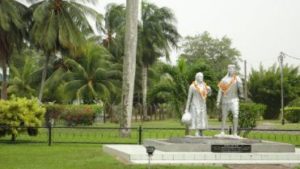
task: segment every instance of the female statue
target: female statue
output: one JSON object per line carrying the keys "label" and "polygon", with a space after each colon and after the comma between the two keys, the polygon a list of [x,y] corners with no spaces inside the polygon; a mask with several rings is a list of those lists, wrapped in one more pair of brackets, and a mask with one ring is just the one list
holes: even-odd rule
{"label": "female statue", "polygon": [[207,128],[208,124],[207,112],[206,107],[206,99],[208,95],[211,95],[211,87],[207,86],[203,79],[203,75],[200,71],[199,73],[197,73],[195,77],[195,81],[191,84],[189,88],[187,101],[186,105],[185,114],[191,116],[191,119],[189,129],[196,130],[195,135],[198,136],[203,136],[203,132],[202,131]]}

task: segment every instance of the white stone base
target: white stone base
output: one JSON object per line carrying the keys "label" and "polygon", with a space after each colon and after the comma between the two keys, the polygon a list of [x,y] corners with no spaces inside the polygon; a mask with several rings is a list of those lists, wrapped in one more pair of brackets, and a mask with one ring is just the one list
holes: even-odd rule
{"label": "white stone base", "polygon": [[[151,158],[151,163],[154,164],[211,164],[215,165],[226,164],[300,164],[300,149],[296,147],[296,151],[291,153],[223,153],[201,152],[164,152],[157,150],[155,150],[154,154]],[[135,164],[148,164],[148,156],[145,147],[141,145],[103,145],[103,151],[112,155],[123,161]]]}

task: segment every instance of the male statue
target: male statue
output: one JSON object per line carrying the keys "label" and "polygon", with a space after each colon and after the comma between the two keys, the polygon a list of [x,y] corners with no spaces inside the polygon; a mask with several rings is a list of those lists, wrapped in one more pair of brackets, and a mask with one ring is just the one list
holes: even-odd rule
{"label": "male statue", "polygon": [[195,135],[198,136],[203,136],[203,134],[202,130],[207,129],[208,122],[207,119],[206,101],[207,95],[211,95],[211,88],[208,86],[206,84],[203,80],[203,75],[201,72],[197,73],[195,77],[195,81],[191,84],[189,88],[187,101],[186,105],[185,114],[186,114],[190,113],[191,117],[191,123],[188,129],[192,129],[196,130]]}
{"label": "male statue", "polygon": [[219,89],[217,99],[217,108],[220,108],[220,104],[221,102],[222,114],[222,120],[221,133],[216,136],[222,137],[226,136],[225,135],[224,129],[226,124],[226,119],[229,111],[232,111],[231,112],[233,116],[233,137],[236,138],[240,138],[237,134],[238,123],[239,109],[239,96],[242,100],[244,98],[243,93],[243,88],[242,81],[239,76],[236,75],[235,65],[228,65],[228,72],[226,76],[220,81],[218,85]]}

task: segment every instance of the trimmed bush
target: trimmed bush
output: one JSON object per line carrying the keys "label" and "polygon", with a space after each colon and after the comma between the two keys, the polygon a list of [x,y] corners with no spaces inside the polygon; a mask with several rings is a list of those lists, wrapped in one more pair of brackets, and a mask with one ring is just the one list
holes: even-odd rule
{"label": "trimmed bush", "polygon": [[300,107],[287,107],[283,110],[285,110],[284,116],[286,120],[292,123],[298,123],[300,120]]}
{"label": "trimmed bush", "polygon": [[91,125],[94,123],[96,116],[102,113],[102,107],[98,105],[58,105],[54,104],[52,105],[45,105],[47,109],[45,119],[46,117],[46,121],[49,121],[49,119],[60,120],[64,120],[68,126],[85,125]]}
{"label": "trimmed bush", "polygon": [[288,107],[300,107],[300,97],[297,98],[288,104]]}
{"label": "trimmed bush", "polygon": [[[242,102],[241,104],[240,102],[239,121],[239,128],[246,128],[251,129],[256,127],[257,125],[257,120],[259,120],[262,116],[266,110],[266,106],[262,104],[259,104],[251,102]],[[229,117],[229,118],[232,123],[232,115],[230,112]],[[249,134],[250,130],[249,131],[242,134],[245,136],[248,134]]]}
{"label": "trimmed bush", "polygon": [[20,98],[12,97],[12,99],[10,100],[0,100],[0,125],[1,123],[0,135],[4,136],[6,134],[11,134],[12,136],[13,141],[17,135],[21,132],[22,132],[26,131],[26,127],[31,127],[32,128],[41,126],[44,118],[45,108],[44,108],[38,104],[38,100],[36,99],[32,99]]}

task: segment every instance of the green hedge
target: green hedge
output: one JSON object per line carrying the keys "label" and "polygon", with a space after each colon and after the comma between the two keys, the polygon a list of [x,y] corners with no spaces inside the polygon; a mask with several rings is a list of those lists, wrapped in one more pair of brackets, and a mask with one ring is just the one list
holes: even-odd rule
{"label": "green hedge", "polygon": [[[239,128],[246,128],[251,129],[256,127],[257,125],[257,120],[259,120],[262,116],[266,110],[266,106],[262,104],[259,104],[251,102],[242,102],[240,103],[239,112]],[[229,118],[232,123],[232,115],[230,112],[229,117]],[[243,133],[244,136],[246,136],[250,131]]]}
{"label": "green hedge", "polygon": [[288,107],[300,107],[300,97],[299,97],[295,99],[288,104]]}
{"label": "green hedge", "polygon": [[254,103],[252,102],[245,102],[240,104],[239,121],[239,127],[242,128],[253,128],[257,126],[257,125],[256,121],[260,119],[265,112],[266,110],[266,105]]}
{"label": "green hedge", "polygon": [[49,121],[49,119],[60,120],[64,120],[68,126],[85,125],[92,125],[97,115],[102,113],[102,106],[96,105],[64,105],[53,104],[49,105],[45,105],[46,109],[46,121]]}
{"label": "green hedge", "polygon": [[283,110],[285,110],[285,114],[284,112],[285,118],[286,120],[292,123],[298,123],[300,120],[300,107],[287,107]]}
{"label": "green hedge", "polygon": [[11,134],[13,136],[11,140],[15,140],[15,137],[21,132],[23,132],[27,130],[29,135],[37,135],[37,129],[33,127],[41,127],[43,122],[45,110],[46,109],[41,106],[40,107],[38,100],[36,99],[32,99],[20,98],[12,97],[12,99],[8,100],[0,100],[0,125],[5,127],[0,128],[0,136],[3,136],[7,134]]}

